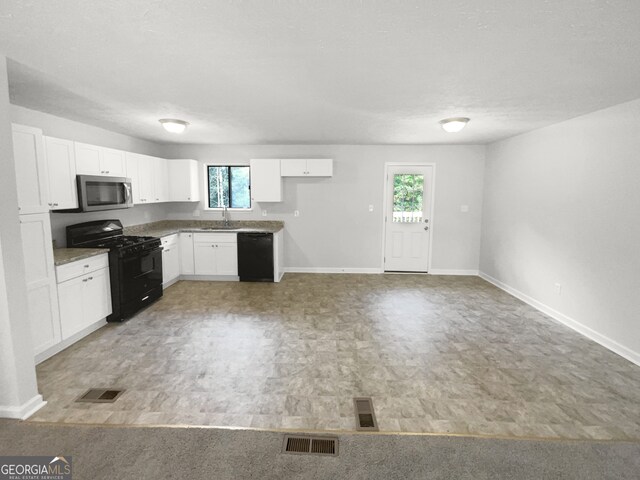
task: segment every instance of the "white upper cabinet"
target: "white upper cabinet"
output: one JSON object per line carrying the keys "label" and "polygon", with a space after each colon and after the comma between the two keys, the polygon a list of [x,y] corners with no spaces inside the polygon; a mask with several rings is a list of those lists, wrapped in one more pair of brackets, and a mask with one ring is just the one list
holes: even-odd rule
{"label": "white upper cabinet", "polygon": [[130,178],[131,182],[132,190],[132,196],[134,205],[142,203],[140,196],[140,186],[138,164],[138,159],[140,155],[135,153],[127,152],[125,156],[126,162],[126,177]]}
{"label": "white upper cabinet", "polygon": [[145,155],[138,155],[138,171],[139,203],[155,203],[155,194],[153,168],[154,168],[153,157]]}
{"label": "white upper cabinet", "polygon": [[176,202],[195,202],[200,200],[198,174],[198,162],[195,160],[179,160],[168,160],[169,192],[169,201]]}
{"label": "white upper cabinet", "polygon": [[121,177],[126,177],[127,168],[125,152],[109,148],[81,143],[75,141],[76,168],[77,174],[84,175],[89,175]]}
{"label": "white upper cabinet", "polygon": [[282,189],[281,166],[280,159],[250,159],[250,171],[251,199],[255,202],[282,202]]}
{"label": "white upper cabinet", "polygon": [[152,162],[154,194],[152,197],[155,202],[165,202],[169,201],[169,180],[167,160],[162,158],[152,157]]}
{"label": "white upper cabinet", "polygon": [[43,136],[41,129],[14,124],[12,126],[14,155],[19,212],[21,214],[43,213],[49,211],[48,186]]}
{"label": "white upper cabinet", "polygon": [[283,177],[331,177],[333,174],[333,163],[332,159],[283,159],[280,161],[281,175]]}
{"label": "white upper cabinet", "polygon": [[133,200],[134,204],[142,204],[164,202],[169,201],[169,177],[168,173],[167,160],[146,155],[131,153],[126,153],[126,176],[131,179],[132,185]]}
{"label": "white upper cabinet", "polygon": [[44,136],[48,179],[49,205],[52,210],[67,209],[73,209],[78,207],[78,202],[76,180],[76,168],[74,148],[74,141],[66,140]]}

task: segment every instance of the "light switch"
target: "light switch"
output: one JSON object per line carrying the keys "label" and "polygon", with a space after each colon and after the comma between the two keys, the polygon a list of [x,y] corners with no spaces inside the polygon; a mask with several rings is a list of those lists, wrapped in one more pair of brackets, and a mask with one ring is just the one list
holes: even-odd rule
{"label": "light switch", "polygon": [[374,207],[373,205],[369,205],[368,210],[370,211],[368,212],[372,212],[374,211]]}
{"label": "light switch", "polygon": [[262,216],[265,217],[267,216],[267,210],[262,210]]}
{"label": "light switch", "polygon": [[465,213],[467,213],[469,210],[469,206],[467,205],[461,205],[460,208],[460,212]]}
{"label": "light switch", "polygon": [[294,217],[299,217],[300,213],[299,210],[295,210],[294,213]]}

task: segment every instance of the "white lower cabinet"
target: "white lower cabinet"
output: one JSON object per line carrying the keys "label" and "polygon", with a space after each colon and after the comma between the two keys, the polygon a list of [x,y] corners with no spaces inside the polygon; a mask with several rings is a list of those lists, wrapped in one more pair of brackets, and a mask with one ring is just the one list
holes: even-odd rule
{"label": "white lower cabinet", "polygon": [[162,254],[163,260],[163,286],[166,287],[175,282],[180,275],[180,263],[181,261],[179,248],[180,246],[177,234],[162,237],[162,242],[163,250]]}
{"label": "white lower cabinet", "polygon": [[195,275],[219,275],[238,276],[237,257],[237,235],[234,233],[195,233],[193,238],[195,271]]}
{"label": "white lower cabinet", "polygon": [[51,235],[50,217],[48,213],[20,215],[20,221],[23,250],[25,254],[25,273],[27,286],[28,304],[28,311],[34,350],[34,356],[40,354],[61,341],[60,324]]}
{"label": "white lower cabinet", "polygon": [[183,275],[195,275],[194,253],[193,233],[184,232],[179,234],[180,250],[180,273]]}
{"label": "white lower cabinet", "polygon": [[62,332],[62,340],[66,340],[100,321],[112,313],[110,283],[107,253],[57,267],[58,285],[58,293],[60,309],[60,321]]}

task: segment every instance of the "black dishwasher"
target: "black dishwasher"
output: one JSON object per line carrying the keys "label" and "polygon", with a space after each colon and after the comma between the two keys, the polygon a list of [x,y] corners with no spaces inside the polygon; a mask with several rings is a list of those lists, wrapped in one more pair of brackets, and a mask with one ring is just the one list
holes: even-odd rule
{"label": "black dishwasher", "polygon": [[273,236],[273,233],[265,233],[259,232],[247,233],[241,232],[237,234],[238,258],[238,274],[241,281],[266,282],[274,282]]}

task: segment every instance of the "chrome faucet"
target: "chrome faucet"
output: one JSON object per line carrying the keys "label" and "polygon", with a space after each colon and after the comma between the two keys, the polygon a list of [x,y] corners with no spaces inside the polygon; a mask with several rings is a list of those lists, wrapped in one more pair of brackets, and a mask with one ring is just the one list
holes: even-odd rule
{"label": "chrome faucet", "polygon": [[223,209],[222,216],[224,222],[224,226],[228,228],[230,224],[228,214],[228,209],[226,205],[223,205]]}

